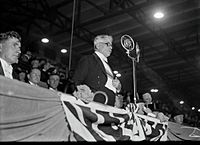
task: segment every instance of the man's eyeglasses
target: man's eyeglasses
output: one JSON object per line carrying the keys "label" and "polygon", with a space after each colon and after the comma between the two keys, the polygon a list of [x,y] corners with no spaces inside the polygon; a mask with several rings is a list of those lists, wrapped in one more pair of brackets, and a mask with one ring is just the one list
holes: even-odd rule
{"label": "man's eyeglasses", "polygon": [[111,44],[113,43],[106,42],[108,43],[103,43],[106,44],[108,47],[113,45]]}

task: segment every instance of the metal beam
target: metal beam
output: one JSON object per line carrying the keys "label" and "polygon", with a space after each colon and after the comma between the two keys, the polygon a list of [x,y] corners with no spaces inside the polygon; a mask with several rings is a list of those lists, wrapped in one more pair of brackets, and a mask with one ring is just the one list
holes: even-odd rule
{"label": "metal beam", "polygon": [[[176,48],[178,46],[179,48],[183,46],[181,44],[177,44],[177,42],[168,36],[168,34],[161,28],[157,25],[155,24],[152,25],[154,26],[156,25],[156,30],[148,24],[146,22],[147,17],[144,12],[140,9],[136,9],[135,13],[126,12],[135,19],[152,33],[165,44],[174,51],[175,51],[177,55],[187,62],[188,64],[193,66],[196,67],[186,58],[182,56],[181,55]],[[174,94],[181,94],[181,92],[176,91],[178,90],[173,90],[167,86],[165,82],[160,75],[153,70],[144,63],[140,63],[139,67],[141,68],[146,76],[161,88],[163,92],[165,92],[172,100],[175,106],[176,106],[177,100],[176,101],[177,96]],[[133,5],[131,6],[135,7],[135,4],[131,1],[127,0]],[[121,6],[122,10],[123,9],[125,8]],[[115,1],[116,3],[118,2],[116,1]],[[150,19],[149,21],[151,21]],[[159,35],[158,33],[159,31]]]}

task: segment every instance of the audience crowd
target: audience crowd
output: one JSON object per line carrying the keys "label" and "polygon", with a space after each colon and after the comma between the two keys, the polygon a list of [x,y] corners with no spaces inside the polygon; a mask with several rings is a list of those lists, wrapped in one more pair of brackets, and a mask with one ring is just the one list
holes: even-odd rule
{"label": "audience crowd", "polygon": [[[20,81],[33,85],[46,88],[51,90],[54,91],[58,91],[69,94],[73,94],[74,91],[76,87],[75,88],[75,83],[73,81],[74,70],[68,70],[70,71],[66,74],[65,70],[61,65],[52,63],[51,61],[45,58],[41,58],[34,56],[29,50],[25,53],[21,53],[20,49],[16,49],[16,51],[21,54],[17,63],[12,64],[13,69],[14,73],[15,71],[16,77],[14,77]],[[165,118],[163,119],[166,119],[170,121],[173,121],[177,123],[194,127],[200,127],[200,118],[199,113],[195,113],[195,112],[191,110],[187,111],[183,110],[179,110],[175,107],[173,107],[169,104],[166,104],[157,100],[153,99],[150,93],[145,93],[142,95],[138,97],[143,99],[139,100],[137,100],[138,102],[136,103],[140,104],[139,108],[138,113],[143,114],[147,114],[151,113],[153,115],[158,116],[161,112]],[[131,92],[127,92],[124,90],[125,91],[119,93],[123,96],[123,103],[121,108],[125,108],[131,101],[133,104],[133,95]]]}
{"label": "audience crowd", "polygon": [[17,75],[16,79],[17,79],[23,82],[28,83],[32,85],[35,85],[53,90],[60,91],[65,93],[72,94],[74,89],[73,82],[71,78],[73,74],[73,70],[70,70],[68,74],[66,76],[64,68],[60,65],[55,63],[53,63],[49,60],[45,58],[42,58],[34,56],[30,51],[25,52],[27,53],[21,53],[21,55],[19,58],[19,62],[15,64],[13,64],[13,71],[15,71]]}
{"label": "audience crowd", "polygon": [[[174,104],[169,104],[160,100],[154,100],[153,95],[151,95],[152,99],[151,101],[152,101],[151,105],[148,106],[150,107],[144,106],[146,107],[150,109],[150,113],[152,110],[152,112],[156,111],[161,112],[167,117],[170,118],[167,120],[174,122],[184,125],[188,126],[197,127],[199,128],[200,126],[200,116],[199,112],[198,112],[194,110],[189,110],[185,108],[182,106],[179,108],[178,108],[172,105]],[[131,92],[127,91],[126,90],[123,94],[124,98],[124,104],[123,106],[127,106],[125,104],[127,104],[130,102],[134,103],[133,95]],[[145,93],[141,95],[139,95],[139,100],[137,100],[137,104],[140,104],[141,102],[145,102],[144,103],[148,101],[149,100],[144,98],[144,96],[147,94],[152,94],[150,93]],[[149,114],[148,109],[147,109],[146,113],[144,112],[141,113],[141,109],[140,111],[139,109],[137,113],[144,114]]]}

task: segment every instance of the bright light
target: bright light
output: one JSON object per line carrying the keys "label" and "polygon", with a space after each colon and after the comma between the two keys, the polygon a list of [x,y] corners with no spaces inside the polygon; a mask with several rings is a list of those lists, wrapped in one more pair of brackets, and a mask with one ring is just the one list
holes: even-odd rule
{"label": "bright light", "polygon": [[113,71],[114,74],[118,74],[118,71]]}
{"label": "bright light", "polygon": [[184,101],[181,101],[178,103],[183,104],[184,104]]}
{"label": "bright light", "polygon": [[151,89],[150,92],[158,92],[158,89]]}
{"label": "bright light", "polygon": [[61,49],[61,53],[67,53],[67,50],[65,49]]}
{"label": "bright light", "polygon": [[192,110],[195,110],[195,107],[192,107]]}
{"label": "bright light", "polygon": [[154,15],[155,18],[160,19],[164,17],[164,14],[161,12],[156,12]]}
{"label": "bright light", "polygon": [[116,77],[121,77],[121,74],[117,73],[119,74],[116,74]]}
{"label": "bright light", "polygon": [[42,38],[41,41],[44,43],[48,43],[49,41],[50,40],[46,38]]}
{"label": "bright light", "polygon": [[198,112],[200,112],[200,109],[198,109]]}

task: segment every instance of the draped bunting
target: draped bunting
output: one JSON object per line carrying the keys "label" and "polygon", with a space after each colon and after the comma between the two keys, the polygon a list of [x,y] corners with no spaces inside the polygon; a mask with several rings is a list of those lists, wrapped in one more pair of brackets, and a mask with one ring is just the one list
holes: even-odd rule
{"label": "draped bunting", "polygon": [[0,75],[0,141],[68,141],[71,136],[73,137],[69,129],[68,128],[68,124],[65,117],[64,110],[63,110],[59,96],[54,92],[47,89],[42,88],[34,86],[15,80],[11,80],[4,77]]}
{"label": "draped bunting", "polygon": [[182,141],[187,140],[196,141],[200,141],[200,129],[196,127],[192,127],[178,124],[173,122],[169,122],[168,135],[168,140],[173,141]]}
{"label": "draped bunting", "polygon": [[77,100],[73,97],[66,96],[62,93],[61,99],[66,115],[70,128],[73,133],[75,138],[80,141],[119,141],[123,140],[138,141],[146,140],[153,141],[167,141],[167,123],[161,123],[158,119],[134,113],[128,110],[120,109],[102,104],[94,102],[90,102],[89,104],[86,104],[80,100]]}
{"label": "draped bunting", "polygon": [[102,104],[93,102],[86,104],[83,102],[70,95],[61,93],[58,94],[53,91],[43,88],[34,86],[15,80],[11,80],[0,75],[0,141],[118,141],[123,140],[138,141],[147,140],[151,141],[180,140],[200,140],[200,130],[197,128],[179,125],[173,122],[161,123],[158,119],[135,113],[127,109],[120,109]]}

